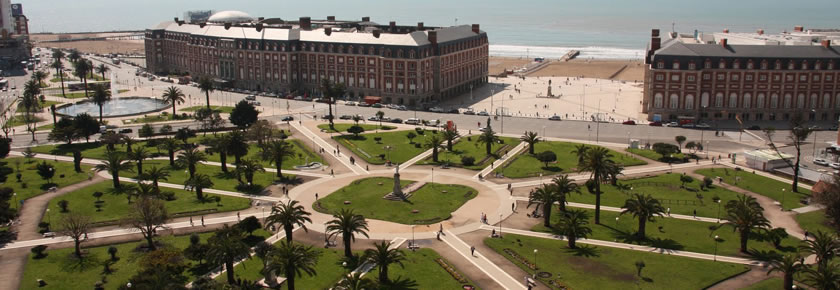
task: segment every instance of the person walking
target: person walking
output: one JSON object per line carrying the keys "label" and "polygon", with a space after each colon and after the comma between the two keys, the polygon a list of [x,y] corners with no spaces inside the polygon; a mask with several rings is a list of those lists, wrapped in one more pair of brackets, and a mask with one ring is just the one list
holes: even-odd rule
{"label": "person walking", "polygon": [[696,212],[696,208],[693,212],[693,216],[696,220],[697,215]]}
{"label": "person walking", "polygon": [[317,192],[315,194],[316,200],[320,199],[319,198],[319,196]]}
{"label": "person walking", "polygon": [[471,255],[474,256],[475,256],[474,251],[475,253],[475,247],[473,246],[472,245],[470,249],[471,251]]}
{"label": "person walking", "polygon": [[194,223],[191,215],[189,221],[190,219],[190,225],[193,226],[194,226]]}
{"label": "person walking", "polygon": [[671,210],[669,206],[667,209],[667,215],[670,217],[672,215],[670,214]]}
{"label": "person walking", "polygon": [[201,225],[204,226],[205,226],[204,217],[202,214],[201,219]]}

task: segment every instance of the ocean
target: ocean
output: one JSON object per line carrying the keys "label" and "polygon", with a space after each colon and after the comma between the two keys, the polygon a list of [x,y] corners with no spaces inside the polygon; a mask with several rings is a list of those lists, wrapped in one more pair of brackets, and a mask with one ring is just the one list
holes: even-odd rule
{"label": "ocean", "polygon": [[580,1],[558,0],[524,0],[514,1],[492,0],[367,0],[357,1],[335,0],[304,1],[246,0],[235,1],[225,0],[87,0],[77,1],[55,0],[21,0],[24,12],[30,20],[30,32],[65,32],[131,30],[144,29],[175,17],[182,17],[184,11],[206,9],[221,10],[241,10],[255,17],[278,17],[292,20],[304,15],[320,20],[331,14],[340,19],[358,19],[369,15],[373,21],[383,24],[394,21],[401,25],[413,25],[422,21],[427,26],[442,26],[478,23],[489,34],[491,55],[517,57],[538,57],[557,58],[572,49],[581,50],[581,57],[627,59],[642,57],[652,28],[659,28],[664,32],[674,30],[684,33],[720,31],[727,28],[734,32],[752,32],[763,28],[768,34],[792,30],[796,24],[809,28],[840,28],[840,19],[835,15],[840,9],[840,0],[716,0],[698,1],[652,0],[594,0]]}

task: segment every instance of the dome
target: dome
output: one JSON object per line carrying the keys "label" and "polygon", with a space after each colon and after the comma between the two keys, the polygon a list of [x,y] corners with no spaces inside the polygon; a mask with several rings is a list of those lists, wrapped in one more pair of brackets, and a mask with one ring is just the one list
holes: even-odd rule
{"label": "dome", "polygon": [[209,17],[207,21],[209,22],[222,23],[229,22],[234,23],[249,22],[255,19],[248,14],[244,12],[240,11],[222,11],[214,14]]}

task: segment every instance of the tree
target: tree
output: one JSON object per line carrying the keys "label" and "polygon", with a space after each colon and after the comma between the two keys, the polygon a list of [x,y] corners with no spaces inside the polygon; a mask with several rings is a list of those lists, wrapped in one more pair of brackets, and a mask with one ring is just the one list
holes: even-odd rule
{"label": "tree", "polygon": [[175,152],[180,149],[180,145],[176,139],[170,137],[168,138],[162,138],[158,144],[158,148],[162,150],[167,150],[168,154],[170,166],[175,166]]}
{"label": "tree", "polygon": [[384,117],[385,113],[383,111],[379,110],[375,113],[375,114],[379,122],[379,126],[381,129],[382,125],[382,121]]}
{"label": "tree", "polygon": [[687,175],[680,175],[680,177],[681,187],[685,187],[685,184],[690,183],[692,183],[694,179],[691,176]]}
{"label": "tree", "polygon": [[86,113],[82,113],[77,115],[73,119],[73,126],[77,131],[78,136],[86,138],[86,142],[90,142],[89,141],[90,136],[100,133],[100,123],[93,117]]}
{"label": "tree", "polygon": [[341,289],[350,290],[358,290],[373,289],[377,289],[376,283],[369,279],[364,279],[361,272],[355,272],[350,274],[349,274],[343,279],[339,282],[337,286],[342,287]]}
{"label": "tree", "polygon": [[130,159],[137,162],[137,173],[140,175],[144,174],[143,173],[143,161],[151,157],[151,153],[144,147],[137,147],[133,152],[129,154]]}
{"label": "tree", "polygon": [[81,56],[78,50],[74,49],[71,49],[69,53],[68,58],[71,62],[75,64],[80,58],[81,60]]}
{"label": "tree", "polygon": [[143,183],[138,181],[137,186],[132,186],[127,190],[132,192],[134,196],[136,196],[139,198],[160,198],[162,195],[161,191],[157,188],[150,184]]}
{"label": "tree", "polygon": [[379,270],[379,283],[386,283],[390,281],[388,274],[388,267],[392,264],[397,264],[404,268],[403,261],[406,260],[405,254],[400,248],[391,248],[391,242],[387,241],[382,241],[378,243],[374,243],[374,248],[365,250],[362,260],[366,260],[376,264]]}
{"label": "tree", "polygon": [[288,241],[281,241],[279,246],[269,254],[270,260],[267,271],[273,273],[282,273],[286,279],[287,290],[295,290],[295,278],[305,273],[310,276],[314,276],[317,274],[316,269],[317,262],[320,255],[317,251],[313,250],[312,246],[305,246],[300,244],[292,243]]}
{"label": "tree", "polygon": [[793,283],[793,279],[794,275],[803,270],[805,266],[801,262],[801,257],[797,255],[786,255],[772,259],[769,263],[770,267],[766,275],[768,275],[774,272],[779,272],[783,274],[783,289],[789,290],[792,289]]}
{"label": "tree", "polygon": [[551,210],[554,203],[558,200],[557,191],[552,183],[544,184],[530,192],[529,197],[529,201],[527,207],[529,207],[533,204],[537,204],[537,211],[540,205],[542,207],[542,212],[544,219],[544,227],[552,227],[551,222]]}
{"label": "tree", "polygon": [[199,173],[194,176],[188,179],[184,184],[195,190],[196,194],[196,198],[199,200],[204,200],[203,189],[207,188],[211,188],[214,184],[209,175]]}
{"label": "tree", "polygon": [[230,284],[234,284],[236,280],[234,273],[234,262],[241,257],[248,257],[250,253],[249,246],[243,242],[244,237],[242,232],[238,228],[225,225],[208,239],[209,248],[207,252],[207,258],[210,263],[214,265],[224,265],[227,272],[227,279]]}
{"label": "tree", "polygon": [[209,94],[215,90],[213,83],[211,79],[207,77],[203,77],[199,79],[198,83],[198,87],[201,92],[205,93],[206,99],[206,108],[210,109],[210,105]]}
{"label": "tree", "polygon": [[146,240],[150,250],[155,250],[154,236],[157,230],[165,228],[165,224],[170,218],[163,201],[153,198],[140,198],[140,199],[132,205],[132,211],[129,212],[127,218],[123,221],[123,225],[134,229],[140,232]]}
{"label": "tree", "polygon": [[264,168],[258,160],[250,159],[242,159],[237,165],[236,169],[237,173],[245,175],[248,186],[253,186],[253,178],[255,173],[260,172],[265,172]]}
{"label": "tree", "polygon": [[190,244],[184,251],[184,255],[187,259],[198,261],[201,266],[206,257],[209,246],[208,244],[202,244],[200,240],[200,236],[194,233],[190,237]]}
{"label": "tree", "polygon": [[814,193],[814,201],[819,204],[823,205],[825,209],[825,214],[830,224],[836,228],[840,225],[840,176],[835,175],[828,184],[827,188],[821,192],[817,193]]}
{"label": "tree", "polygon": [[176,111],[176,104],[183,104],[185,96],[183,92],[178,88],[174,86],[171,86],[165,89],[161,97],[163,101],[167,103],[172,105],[173,117],[177,116]]}
{"label": "tree", "polygon": [[194,115],[195,120],[201,123],[201,128],[204,132],[205,137],[208,129],[210,131],[210,124],[213,116],[215,112],[213,110],[203,107],[198,109],[197,109]]}
{"label": "tree", "polygon": [[324,96],[328,98],[329,122],[329,128],[333,130],[335,129],[334,124],[334,119],[332,107],[335,102],[335,99],[344,95],[346,91],[344,84],[340,83],[331,83],[328,79],[324,79],[321,85],[321,90]]}
{"label": "tree", "polygon": [[81,162],[83,158],[81,151],[80,152],[78,149],[73,151],[73,157],[74,169],[77,173],[81,173],[83,171],[81,167]]}
{"label": "tree", "polygon": [[747,242],[752,230],[757,229],[767,229],[770,225],[769,221],[764,217],[763,208],[754,197],[744,195],[740,195],[737,200],[731,200],[725,205],[726,215],[722,218],[726,221],[725,225],[731,225],[740,235],[740,251],[747,254]]}
{"label": "tree", "polygon": [[[579,166],[580,165],[583,164],[586,158],[586,154],[587,152],[590,148],[590,146],[585,144],[577,144],[579,145],[575,145],[575,149],[570,153],[577,155],[576,156],[578,160],[577,162]],[[581,171],[580,168],[579,171]]]}
{"label": "tree", "polygon": [[499,138],[492,129],[492,128],[488,126],[484,132],[478,137],[478,142],[484,144],[485,146],[486,155],[491,155],[492,151],[492,145],[498,142]]}
{"label": "tree", "polygon": [[408,138],[410,144],[414,144],[413,139],[417,137],[417,136],[414,132],[410,131],[406,134],[406,138]]}
{"label": "tree", "polygon": [[353,125],[347,129],[347,132],[353,134],[354,136],[354,138],[359,138],[359,135],[365,131],[364,128],[358,125]]}
{"label": "tree", "polygon": [[698,142],[692,141],[688,141],[690,142],[687,142],[684,148],[689,150],[689,153],[694,154],[699,150],[702,150],[702,145]]}
{"label": "tree", "polygon": [[765,134],[767,138],[769,147],[775,151],[779,156],[788,166],[793,168],[794,173],[792,185],[792,192],[799,192],[798,181],[799,183],[801,154],[802,147],[811,133],[815,130],[810,127],[805,127],[805,122],[801,113],[797,112],[793,114],[790,120],[790,124],[791,130],[788,137],[790,145],[792,145],[795,150],[795,156],[793,161],[788,158],[783,158],[781,151],[773,140],[773,138],[775,131],[773,128],[768,128],[764,130]]}
{"label": "tree", "polygon": [[236,104],[229,117],[230,122],[238,127],[238,128],[243,129],[247,128],[258,120],[259,113],[253,105],[244,100],[243,100]]}
{"label": "tree", "polygon": [[7,187],[0,187],[0,224],[5,224],[17,216],[17,209],[12,207],[11,200],[14,195],[14,189]]}
{"label": "tree", "polygon": [[106,64],[102,63],[97,66],[96,65],[95,71],[100,74],[101,74],[102,79],[104,80],[106,79],[105,74],[106,72],[110,71],[110,69]]}
{"label": "tree", "polygon": [[290,200],[287,202],[280,202],[273,206],[271,211],[271,215],[266,218],[265,223],[265,227],[269,227],[273,225],[281,225],[285,232],[287,242],[292,242],[293,238],[292,237],[294,226],[300,227],[308,232],[305,224],[313,222],[309,217],[312,213],[307,212],[303,206],[299,204],[299,202],[295,200]]}
{"label": "tree", "polygon": [[154,129],[151,124],[147,123],[148,124],[144,124],[138,131],[139,138],[140,137],[150,137],[155,134]]}
{"label": "tree", "polygon": [[679,146],[679,150],[681,153],[682,149],[682,144],[688,139],[684,136],[680,135],[676,136],[675,135],[675,140],[678,144]]}
{"label": "tree", "polygon": [[167,135],[171,133],[173,130],[172,126],[168,124],[165,124],[159,128],[159,133],[163,135]]}
{"label": "tree", "polygon": [[544,163],[544,168],[548,168],[549,163],[554,162],[558,159],[557,158],[556,154],[552,151],[548,150],[549,151],[543,151],[536,155],[536,159]]}
{"label": "tree", "polygon": [[153,166],[153,167],[142,174],[140,178],[144,180],[152,181],[152,183],[155,188],[159,188],[159,181],[167,181],[170,175],[169,171],[165,168],[158,168],[157,166]]}
{"label": "tree", "polygon": [[329,232],[331,237],[338,234],[342,235],[344,246],[344,253],[346,258],[351,259],[353,258],[351,246],[351,242],[354,242],[356,234],[362,235],[368,238],[368,224],[364,216],[355,214],[352,209],[341,209],[341,210],[333,214],[333,219],[327,222],[326,230]]}
{"label": "tree", "polygon": [[592,232],[591,228],[588,227],[588,221],[589,217],[586,211],[580,210],[569,210],[562,215],[555,230],[559,234],[565,236],[568,241],[568,247],[572,249],[577,248],[575,243],[577,239],[588,237]]}
{"label": "tree", "polygon": [[229,150],[231,142],[230,134],[223,134],[208,140],[208,145],[211,152],[214,152],[219,154],[222,172],[228,172],[227,165],[227,154]]}
{"label": "tree", "polygon": [[135,142],[136,144],[136,139],[135,139],[129,135],[127,135],[121,134],[122,141],[126,146],[126,153],[132,154],[132,146]]}
{"label": "tree", "polygon": [[181,166],[187,168],[189,173],[190,178],[195,177],[196,167],[199,163],[208,160],[205,154],[196,148],[188,148],[178,154],[177,163]]}
{"label": "tree", "polygon": [[815,289],[819,289],[832,290],[840,288],[837,281],[840,281],[840,266],[836,263],[830,263],[823,267],[817,267],[817,269],[810,268],[806,268],[804,272],[804,279],[807,284],[815,287]]}
{"label": "tree", "polygon": [[157,289],[178,290],[187,289],[184,285],[188,282],[188,278],[184,274],[189,266],[180,250],[170,247],[168,247],[150,252],[142,256],[139,263],[139,271],[129,279],[132,287],[121,286],[118,288],[122,290],[139,289]]}
{"label": "tree", "polygon": [[256,141],[258,146],[264,145],[267,141],[272,140],[278,130],[277,127],[267,120],[259,120],[251,125],[248,129],[246,134],[249,139]]}
{"label": "tree", "polygon": [[47,74],[43,71],[39,70],[37,70],[32,73],[32,79],[38,81],[36,82],[40,85],[38,86],[44,87],[43,80],[47,78]]}
{"label": "tree", "polygon": [[836,235],[818,230],[813,236],[814,238],[804,241],[804,244],[799,247],[801,252],[815,255],[818,267],[826,267],[832,258],[840,252],[840,241],[838,241]]}
{"label": "tree", "polygon": [[658,200],[654,198],[650,195],[646,195],[635,193],[632,198],[626,200],[622,208],[621,216],[627,213],[631,214],[638,219],[639,223],[638,225],[637,236],[641,238],[645,237],[646,222],[655,222],[654,216],[658,216],[662,217],[665,211]]}
{"label": "tree", "polygon": [[74,125],[72,119],[66,117],[62,117],[54,126],[50,132],[48,136],[48,141],[59,142],[66,142],[66,144],[72,144],[73,141],[79,138],[78,131]]}
{"label": "tree", "polygon": [[559,206],[560,211],[566,212],[566,207],[567,199],[569,194],[574,193],[580,194],[580,190],[579,186],[575,183],[573,179],[568,178],[568,175],[561,175],[563,176],[558,176],[552,179],[553,184],[557,199]]}
{"label": "tree", "polygon": [[226,134],[230,137],[227,150],[229,154],[234,156],[234,161],[238,164],[243,156],[247,155],[249,150],[249,146],[245,134],[241,131],[236,131],[236,130]]}
{"label": "tree", "polygon": [[34,255],[35,253],[34,259],[40,259],[46,256],[45,254],[44,256],[44,252],[48,247],[45,245],[39,245],[34,247],[30,250]]}
{"label": "tree", "polygon": [[447,144],[446,146],[448,151],[452,152],[453,148],[453,144],[454,140],[460,137],[460,136],[457,130],[453,128],[448,128],[443,131],[443,132],[442,136],[445,141],[446,139]]}
{"label": "tree", "polygon": [[63,97],[66,97],[64,83],[63,77],[64,75],[63,71],[64,67],[63,63],[60,58],[53,57],[55,58],[55,59],[51,65],[51,67],[56,69],[56,75],[59,77],[61,86],[62,94]]}
{"label": "tree", "polygon": [[55,173],[55,169],[53,165],[49,164],[46,161],[42,161],[42,162],[36,165],[36,169],[39,176],[43,179],[49,183],[51,183],[51,179],[54,177]]}
{"label": "tree", "polygon": [[100,191],[97,191],[95,192],[91,195],[97,199],[97,203],[99,203],[101,198],[104,194],[104,193]]}
{"label": "tree", "polygon": [[182,141],[185,146],[190,145],[189,143],[189,139],[196,136],[196,132],[188,127],[182,127],[184,128],[179,128],[176,132],[174,136],[174,138],[179,140]]}
{"label": "tree", "polygon": [[262,225],[259,220],[254,216],[250,216],[245,218],[238,222],[236,226],[241,230],[248,233],[248,235],[252,235],[255,230],[262,228]]}
{"label": "tree", "polygon": [[116,151],[115,146],[118,144],[122,144],[123,140],[123,135],[121,134],[115,133],[112,131],[108,131],[110,132],[103,133],[100,137],[100,143],[102,143],[106,145],[106,151]]}
{"label": "tree", "polygon": [[535,144],[539,142],[541,140],[538,136],[537,132],[531,131],[526,131],[520,138],[521,141],[527,143],[529,146],[529,154],[535,154]]}
{"label": "tree", "polygon": [[436,134],[426,135],[425,141],[423,145],[425,148],[433,150],[432,151],[432,157],[434,162],[438,162],[439,149],[442,147],[441,144],[442,141],[440,137]]}
{"label": "tree", "polygon": [[[74,71],[77,76],[83,81],[85,90],[85,98],[89,97],[88,92],[87,78],[88,74],[91,70],[92,66],[88,61],[81,58],[74,62]],[[101,123],[101,117],[100,120]]]}
{"label": "tree", "polygon": [[109,246],[109,247],[107,251],[110,256],[112,261],[116,261],[117,260],[117,256],[116,255],[118,252],[118,248],[114,246]]}
{"label": "tree", "polygon": [[[93,85],[93,95],[90,97],[91,101],[99,107],[99,122],[102,123],[103,115],[103,107],[105,103],[111,99],[111,92],[102,85]],[[87,91],[86,94],[87,96]]]}
{"label": "tree", "polygon": [[281,173],[283,161],[294,155],[294,149],[292,144],[282,139],[278,139],[265,143],[262,147],[262,151],[261,155],[262,159],[274,164],[276,168],[276,177],[281,179],[282,175]]}
{"label": "tree", "polygon": [[11,145],[12,141],[10,138],[4,138],[0,137],[0,158],[4,158],[7,157],[11,149]]}
{"label": "tree", "polygon": [[106,171],[111,174],[113,182],[113,187],[116,189],[120,189],[119,174],[122,171],[133,171],[132,166],[125,157],[125,153],[121,152],[114,151],[106,152],[106,159],[102,161],[102,163],[95,166],[95,169],[97,172]]}
{"label": "tree", "polygon": [[63,216],[59,223],[59,233],[70,237],[74,242],[74,253],[77,258],[81,259],[82,255],[80,246],[82,241],[85,239],[92,223],[92,221],[90,217],[83,215],[74,213],[70,213]]}
{"label": "tree", "polygon": [[34,134],[36,130],[35,123],[32,117],[31,118],[31,113],[35,112],[40,111],[40,103],[37,97],[41,91],[40,87],[35,81],[31,80],[24,83],[24,90],[22,95],[20,98],[20,104],[24,109],[24,120],[27,126],[27,130],[31,133],[32,140],[35,141],[35,136]]}
{"label": "tree", "polygon": [[596,194],[595,224],[600,224],[600,208],[602,191],[601,190],[601,184],[610,179],[611,177],[610,171],[614,169],[616,165],[612,159],[611,161],[612,155],[607,148],[600,147],[591,147],[593,148],[583,149],[584,153],[584,158],[578,166],[580,171],[586,171],[590,172],[590,177],[587,183],[587,187],[591,194]]}

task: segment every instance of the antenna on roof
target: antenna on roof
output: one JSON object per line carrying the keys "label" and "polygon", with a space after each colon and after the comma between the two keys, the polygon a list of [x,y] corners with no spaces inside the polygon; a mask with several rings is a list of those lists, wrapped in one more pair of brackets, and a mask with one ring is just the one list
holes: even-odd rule
{"label": "antenna on roof", "polygon": [[672,32],[675,32],[675,22],[672,22]]}

